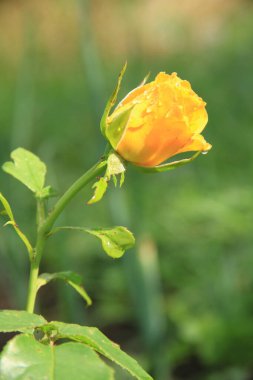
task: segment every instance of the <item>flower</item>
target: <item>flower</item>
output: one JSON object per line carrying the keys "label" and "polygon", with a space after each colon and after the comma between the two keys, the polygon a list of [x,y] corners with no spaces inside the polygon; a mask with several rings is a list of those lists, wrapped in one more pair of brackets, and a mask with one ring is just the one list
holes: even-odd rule
{"label": "flower", "polygon": [[[207,151],[211,149],[211,145],[205,141],[204,137],[200,134],[203,130],[208,120],[208,116],[205,107],[206,103],[193,91],[189,82],[178,77],[176,73],[168,74],[161,72],[156,77],[154,81],[140,86],[131,91],[120,103],[113,112],[107,119],[106,134],[110,142],[110,138],[115,131],[115,127],[122,131],[119,138],[113,146],[117,153],[124,159],[139,166],[152,167],[158,165],[173,156],[183,152],[194,151]],[[124,127],[118,125],[122,114],[128,116],[124,118]]]}

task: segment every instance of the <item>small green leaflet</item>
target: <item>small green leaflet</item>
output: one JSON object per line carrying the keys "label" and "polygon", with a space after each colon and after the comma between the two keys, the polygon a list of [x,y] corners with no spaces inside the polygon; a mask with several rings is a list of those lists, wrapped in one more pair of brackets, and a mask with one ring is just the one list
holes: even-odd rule
{"label": "small green leaflet", "polygon": [[50,273],[44,273],[39,276],[37,284],[37,288],[38,290],[43,286],[47,284],[51,281],[57,279],[58,279],[62,280],[66,282],[78,292],[87,303],[88,307],[92,304],[92,300],[91,299],[85,290],[82,285],[82,280],[81,276],[76,273],[69,271],[65,271],[67,272],[61,272],[49,274]]}
{"label": "small green leaflet", "polygon": [[47,322],[42,316],[26,312],[27,311],[9,310],[0,310],[0,332],[28,332],[32,333],[34,328],[46,324]]}
{"label": "small green leaflet", "polygon": [[93,184],[92,188],[96,188],[92,197],[87,203],[89,205],[97,202],[101,200],[103,197],[107,189],[108,185],[107,179],[103,177],[101,177],[98,181]]}
{"label": "small green leaflet", "polygon": [[45,179],[46,173],[46,165],[35,155],[31,152],[23,148],[18,148],[11,153],[12,161],[5,162],[2,167],[3,170],[21,182],[33,192],[35,193],[36,197],[41,198],[45,198],[51,196],[51,188],[49,187],[44,188]]}
{"label": "small green leaflet", "polygon": [[74,230],[88,233],[95,236],[101,240],[103,249],[110,257],[115,258],[120,258],[124,254],[126,250],[133,247],[135,243],[135,239],[133,235],[126,227],[118,226],[112,228],[102,229],[90,229],[81,227],[65,226],[63,227],[58,227],[51,231],[50,235],[63,230]]}
{"label": "small green leaflet", "polygon": [[120,258],[124,254],[126,250],[133,247],[135,243],[135,239],[132,233],[128,229],[124,227],[119,226],[109,229],[85,230],[90,234],[95,236],[101,240],[103,249],[110,257],[115,258]]}
{"label": "small green leaflet", "polygon": [[7,214],[10,220],[4,225],[12,225],[14,229],[18,235],[25,245],[27,249],[30,259],[32,259],[33,255],[33,249],[28,239],[25,234],[21,231],[16,222],[14,219],[14,217],[10,206],[7,200],[3,195],[4,194],[0,193],[0,201],[2,204],[4,208],[4,213]]}
{"label": "small green leaflet", "polygon": [[112,177],[115,187],[117,186],[117,175],[120,175],[120,187],[123,185],[125,177],[125,173],[126,169],[124,160],[115,152],[111,151],[108,156],[107,161],[107,168],[104,176],[100,178],[97,182],[96,181],[92,187],[92,188],[96,188],[95,189],[94,193],[91,199],[86,203],[89,205],[95,203],[101,200],[103,197],[107,189],[108,185],[108,183]]}

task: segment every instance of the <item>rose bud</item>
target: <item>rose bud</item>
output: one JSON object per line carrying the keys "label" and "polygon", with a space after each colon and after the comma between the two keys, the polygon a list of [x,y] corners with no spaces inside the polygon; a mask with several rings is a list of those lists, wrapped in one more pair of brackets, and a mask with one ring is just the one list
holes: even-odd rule
{"label": "rose bud", "polygon": [[168,74],[161,72],[156,77],[154,81],[140,86],[131,91],[119,104],[110,116],[107,115],[106,122],[105,134],[115,151],[124,159],[136,165],[146,167],[153,167],[158,165],[173,156],[183,152],[195,151],[202,152],[206,152],[211,149],[211,145],[205,141],[204,137],[200,134],[203,130],[208,120],[208,116],[205,107],[206,103],[193,91],[189,82],[178,77],[176,73]]}

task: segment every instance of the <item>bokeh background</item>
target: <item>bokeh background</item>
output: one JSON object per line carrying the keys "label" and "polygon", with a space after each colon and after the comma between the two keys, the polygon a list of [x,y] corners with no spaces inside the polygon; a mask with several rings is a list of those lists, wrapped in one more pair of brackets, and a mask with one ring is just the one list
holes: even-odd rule
{"label": "bokeh background", "polygon": [[[174,72],[192,83],[193,88],[207,103],[209,122],[204,134],[213,147],[208,155],[202,156],[190,165],[168,173],[147,175],[129,167],[123,189],[110,188],[102,203],[92,206],[85,206],[91,194],[91,188],[86,189],[68,206],[58,224],[102,227],[124,224],[136,234],[137,245],[120,260],[112,260],[103,253],[99,244],[90,236],[72,232],[57,235],[49,241],[42,265],[42,271],[74,270],[82,274],[86,288],[93,299],[93,306],[87,309],[82,301],[68,286],[57,281],[41,290],[37,310],[47,318],[97,326],[132,355],[158,380],[253,380],[253,98],[253,2],[244,0],[120,0],[42,0],[0,0],[0,163],[9,159],[10,151],[19,146],[25,147],[40,156],[48,165],[48,183],[61,192],[100,157],[106,144],[99,132],[99,122],[105,103],[115,84],[118,73],[127,58],[128,68],[121,90],[121,97],[137,85],[149,71],[152,79],[158,71]],[[10,227],[0,228],[0,308],[24,308],[27,288],[28,264],[24,248]],[[19,225],[33,238],[35,205],[30,193],[13,179],[0,172],[0,189],[9,199]],[[129,379],[124,372],[118,372],[118,379]],[[1,345],[7,339],[1,335]]]}

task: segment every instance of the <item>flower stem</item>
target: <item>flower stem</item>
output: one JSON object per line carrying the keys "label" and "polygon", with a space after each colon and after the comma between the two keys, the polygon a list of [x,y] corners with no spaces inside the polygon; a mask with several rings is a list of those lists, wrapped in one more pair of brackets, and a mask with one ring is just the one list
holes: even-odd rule
{"label": "flower stem", "polygon": [[69,189],[65,192],[55,205],[52,211],[46,217],[45,214],[44,200],[37,200],[37,238],[34,256],[31,261],[29,284],[26,310],[31,313],[33,313],[36,299],[37,291],[37,285],[39,273],[39,267],[40,263],[43,253],[47,237],[51,230],[55,222],[58,217],[62,212],[66,206],[78,192],[86,186],[90,182],[96,177],[100,175],[103,171],[107,163],[107,159],[103,159],[96,164],[71,185]]}
{"label": "flower stem", "polygon": [[42,226],[42,230],[44,234],[48,234],[53,226],[58,216],[59,216],[66,206],[78,192],[86,186],[89,182],[102,173],[104,169],[107,164],[107,160],[105,159],[100,161],[96,164],[78,179],[74,183],[63,195],[58,201],[52,211],[48,216]]}
{"label": "flower stem", "polygon": [[32,313],[33,313],[36,298],[37,290],[37,282],[39,270],[39,266],[36,266],[33,261],[31,264],[30,270],[30,274],[28,292],[27,302],[26,311]]}
{"label": "flower stem", "polygon": [[34,254],[31,260],[30,267],[30,274],[28,292],[27,305],[26,310],[31,313],[34,311],[35,302],[37,293],[37,283],[39,272],[39,266],[43,251],[44,250],[45,240],[44,236],[41,234],[40,229],[44,222],[45,218],[45,205],[44,200],[38,198],[37,203],[37,240],[35,249]]}

